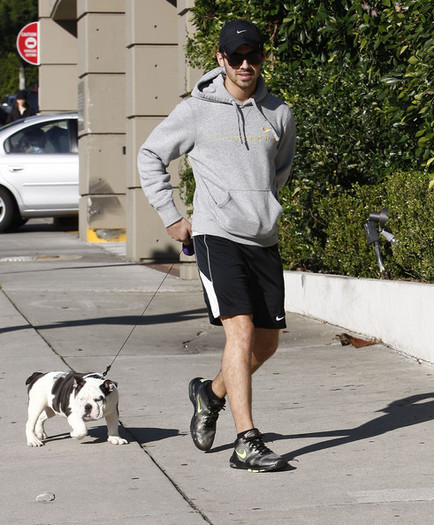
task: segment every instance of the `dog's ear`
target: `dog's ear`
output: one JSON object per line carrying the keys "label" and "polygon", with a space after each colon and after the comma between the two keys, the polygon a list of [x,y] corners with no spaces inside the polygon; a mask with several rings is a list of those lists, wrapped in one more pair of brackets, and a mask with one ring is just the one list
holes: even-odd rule
{"label": "dog's ear", "polygon": [[101,390],[107,395],[113,391],[117,388],[117,383],[114,382],[110,380],[106,380],[101,386]]}
{"label": "dog's ear", "polygon": [[79,390],[83,386],[85,382],[84,378],[82,374],[78,374],[74,373],[73,375],[72,373],[73,385],[73,389]]}

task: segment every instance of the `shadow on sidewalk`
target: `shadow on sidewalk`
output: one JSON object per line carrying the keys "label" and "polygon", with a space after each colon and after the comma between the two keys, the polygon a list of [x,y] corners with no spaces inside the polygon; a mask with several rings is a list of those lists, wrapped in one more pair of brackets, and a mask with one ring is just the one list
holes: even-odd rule
{"label": "shadow on sidewalk", "polygon": [[37,324],[39,325],[26,324],[2,328],[0,330],[0,334],[5,333],[28,329],[30,327],[39,332],[46,330],[77,327],[101,325],[143,326],[150,325],[156,325],[170,323],[175,323],[204,318],[208,316],[205,308],[198,308],[200,309],[188,310],[179,312],[151,315],[147,314],[143,315],[121,316],[116,316],[96,318],[89,318],[65,321],[54,322],[49,324]]}
{"label": "shadow on sidewalk", "polygon": [[141,427],[128,427],[124,428],[124,432],[130,436],[141,445],[152,442],[159,441],[179,436],[185,435],[185,433],[181,433],[178,429],[157,428]]}
{"label": "shadow on sidewalk", "polygon": [[[142,427],[134,428],[120,426],[119,429],[120,436],[128,440],[129,442],[136,441],[141,445],[174,437],[185,435],[185,433],[180,433],[178,429],[169,429]],[[93,438],[93,441],[83,441],[83,445],[89,445],[107,442],[107,425],[100,425],[88,429],[88,435],[86,439]],[[50,435],[43,441],[46,443],[68,439],[71,439],[69,432],[54,435]]]}
{"label": "shadow on sidewalk", "polygon": [[322,432],[301,434],[285,436],[273,434],[267,434],[266,437],[276,440],[281,439],[314,438],[316,437],[335,438],[303,447],[286,455],[286,459],[290,460],[302,455],[323,450],[374,437],[402,428],[421,423],[431,421],[434,417],[434,392],[430,393],[420,394],[401,399],[390,403],[386,408],[376,411],[386,413],[381,416],[355,428]]}
{"label": "shadow on sidewalk", "polygon": [[[286,435],[271,433],[264,433],[264,439],[266,443],[279,440],[290,440],[312,438],[332,438],[300,448],[283,456],[289,461],[303,455],[378,436],[405,427],[434,420],[434,392],[431,393],[420,394],[401,399],[391,403],[385,408],[377,411],[385,414],[354,428],[310,433]],[[234,446],[231,443],[214,448],[207,453],[214,453],[230,449]]]}

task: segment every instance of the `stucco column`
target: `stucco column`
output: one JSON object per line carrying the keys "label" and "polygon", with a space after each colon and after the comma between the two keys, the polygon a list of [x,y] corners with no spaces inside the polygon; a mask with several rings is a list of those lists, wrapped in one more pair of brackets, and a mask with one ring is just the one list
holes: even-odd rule
{"label": "stucco column", "polygon": [[124,0],[77,0],[78,63],[79,156],[80,160],[80,194],[79,221],[81,238],[93,242],[125,240],[126,234],[125,205],[126,178],[125,109],[125,60],[126,56],[125,39],[125,21]]}
{"label": "stucco column", "polygon": [[[180,245],[169,238],[158,215],[149,205],[143,194],[136,165],[136,158],[139,147],[158,123],[162,121],[181,100],[185,86],[179,87],[179,70],[185,66],[179,62],[178,30],[179,15],[175,3],[165,0],[133,0],[126,3],[126,33],[127,55],[126,80],[127,92],[127,206],[127,257],[131,260],[175,260],[179,258]],[[175,187],[174,195],[180,212],[184,213],[184,207],[180,200],[177,188],[179,181],[179,162],[173,162],[169,167],[172,183]]]}
{"label": "stucco column", "polygon": [[54,13],[59,18],[53,18],[53,4],[52,0],[39,0],[38,7],[40,30],[40,64],[38,73],[39,77],[39,108],[41,113],[68,111],[77,111],[77,58],[78,51],[76,25],[76,14],[75,5],[71,5],[70,9]]}

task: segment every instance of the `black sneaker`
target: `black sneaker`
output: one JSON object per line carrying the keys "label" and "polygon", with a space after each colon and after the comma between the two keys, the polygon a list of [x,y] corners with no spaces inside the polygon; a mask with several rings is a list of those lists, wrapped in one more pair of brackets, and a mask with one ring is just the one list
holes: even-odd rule
{"label": "black sneaker", "polygon": [[230,459],[230,465],[232,468],[245,469],[251,472],[261,472],[281,470],[287,467],[287,461],[281,456],[274,453],[264,444],[262,434],[255,428],[245,434],[244,437],[237,439],[234,444],[235,449],[233,454]]}
{"label": "black sneaker", "polygon": [[195,445],[201,450],[206,451],[211,448],[214,440],[216,429],[216,422],[218,418],[220,410],[224,409],[225,404],[225,400],[218,402],[209,399],[206,390],[207,385],[212,381],[197,377],[189,382],[189,396],[194,408],[194,413],[191,420],[190,429],[191,435]]}

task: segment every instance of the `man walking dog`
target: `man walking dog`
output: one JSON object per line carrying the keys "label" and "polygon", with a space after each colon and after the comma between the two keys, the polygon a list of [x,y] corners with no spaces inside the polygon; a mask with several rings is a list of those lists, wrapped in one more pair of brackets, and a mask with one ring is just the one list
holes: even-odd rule
{"label": "man walking dog", "polygon": [[[246,20],[235,20],[225,24],[219,35],[218,67],[204,75],[194,88],[191,97],[181,102],[163,122],[155,128],[139,151],[138,164],[143,189],[152,206],[157,210],[171,238],[187,244],[193,242],[211,324],[223,325],[226,339],[220,371],[213,381],[195,377],[189,384],[189,395],[194,407],[190,430],[195,445],[204,452],[212,447],[219,413],[228,397],[237,435],[229,466],[257,472],[284,469],[287,464],[283,457],[272,452],[264,443],[262,435],[253,423],[251,375],[277,350],[280,330],[285,327],[283,271],[277,245],[277,221],[282,211],[277,195],[288,179],[295,151],[295,125],[291,110],[284,102],[269,94],[260,73],[264,57],[263,39],[257,27]],[[172,160],[184,154],[188,155],[196,183],[192,224],[178,212],[172,197],[172,188],[166,168]]]}

